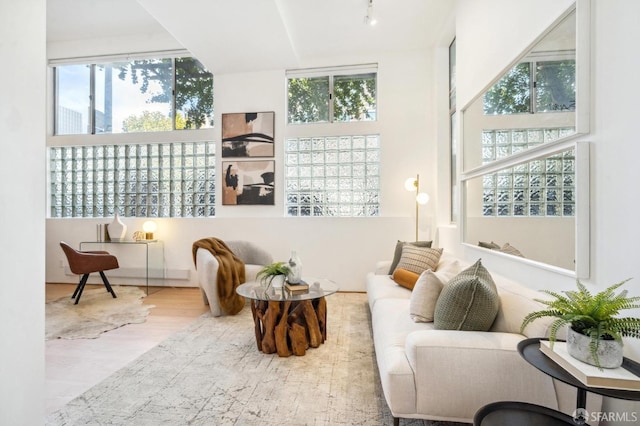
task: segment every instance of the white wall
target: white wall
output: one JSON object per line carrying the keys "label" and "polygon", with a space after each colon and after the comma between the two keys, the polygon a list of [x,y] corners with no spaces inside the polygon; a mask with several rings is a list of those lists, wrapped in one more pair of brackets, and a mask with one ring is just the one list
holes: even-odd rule
{"label": "white wall", "polygon": [[[636,43],[640,36],[637,18],[640,14],[640,2],[629,0],[592,1],[591,6],[592,21],[591,30],[591,132],[586,139],[592,142],[590,182],[591,186],[591,278],[582,281],[595,292],[631,276],[633,280],[626,285],[631,295],[640,296],[640,274],[637,257],[637,243],[640,239],[640,227],[637,223],[637,213],[640,209],[640,199],[634,190],[640,179],[640,169],[637,164],[640,153],[637,122],[639,85],[637,75],[640,64]],[[548,25],[570,2],[543,1],[535,0],[512,2],[506,0],[461,0],[458,7],[457,22],[458,73],[458,94],[461,106],[472,98],[534,39],[537,33]],[[575,286],[572,278],[544,271],[509,259],[487,258],[488,254],[471,248],[464,248],[467,257],[482,256],[484,261],[504,274],[523,281],[534,288],[566,289]],[[640,404],[607,400],[604,409],[621,412],[633,410],[637,415],[640,411]],[[636,339],[626,339],[625,355],[640,361],[640,342]],[[457,229],[443,228],[449,241],[455,241]],[[631,316],[640,316],[640,310],[622,312]]]}
{"label": "white wall", "polygon": [[[284,69],[251,73],[215,75],[214,81],[215,114],[230,112],[275,111],[276,204],[272,206],[221,206],[221,194],[217,193],[216,217],[195,219],[159,219],[156,236],[164,241],[166,265],[169,271],[190,271],[190,280],[151,281],[157,285],[197,286],[190,245],[197,239],[213,236],[225,239],[245,239],[253,241],[271,251],[276,260],[287,260],[291,250],[297,250],[303,261],[305,274],[333,279],[346,291],[364,291],[365,276],[378,260],[391,258],[397,239],[413,240],[414,236],[415,206],[412,195],[403,188],[404,179],[419,173],[421,177],[421,190],[431,193],[432,201],[420,209],[420,237],[426,239],[433,237],[432,226],[437,198],[435,182],[436,171],[435,150],[435,128],[432,108],[433,102],[430,85],[433,60],[424,52],[404,52],[377,58],[351,58],[347,63],[334,59],[314,66],[377,62],[379,66],[378,79],[379,118],[377,122],[322,126],[319,135],[326,136],[341,131],[353,133],[380,133],[382,148],[381,182],[382,204],[382,218],[284,218],[284,166],[283,153],[285,136],[309,134],[310,126],[293,126],[288,129],[285,122],[286,90]],[[61,239],[75,246],[94,237],[96,223],[109,222],[104,219],[47,219],[47,282],[75,282],[77,278],[65,274],[66,261],[58,244]],[[143,224],[144,218],[122,218],[129,228],[128,237]],[[74,138],[72,143],[101,143],[101,136]],[[113,282],[141,284],[143,280],[114,277]],[[61,137],[49,137],[49,145],[60,144]],[[217,127],[211,134],[214,140],[220,141],[220,131]],[[218,171],[222,160],[218,145]]]}
{"label": "white wall", "polygon": [[6,59],[0,70],[0,81],[4,82],[0,101],[0,139],[3,143],[0,158],[0,197],[2,204],[0,211],[0,264],[2,275],[0,286],[0,333],[2,341],[0,356],[0,425],[31,425],[44,424],[44,221],[45,207],[43,194],[44,180],[45,113],[42,95],[45,91],[45,24],[46,6],[44,0],[27,0],[20,2],[0,2],[0,56]]}

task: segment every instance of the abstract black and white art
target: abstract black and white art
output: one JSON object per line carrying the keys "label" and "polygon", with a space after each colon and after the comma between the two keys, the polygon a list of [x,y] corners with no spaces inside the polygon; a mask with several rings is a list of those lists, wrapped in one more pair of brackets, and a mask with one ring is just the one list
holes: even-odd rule
{"label": "abstract black and white art", "polygon": [[274,180],[275,160],[267,160],[265,161],[222,161],[222,171],[223,205],[274,205],[274,190],[275,184]]}
{"label": "abstract black and white art", "polygon": [[252,113],[226,113],[222,114],[222,158],[235,157],[274,157],[274,136],[275,112],[254,112]]}

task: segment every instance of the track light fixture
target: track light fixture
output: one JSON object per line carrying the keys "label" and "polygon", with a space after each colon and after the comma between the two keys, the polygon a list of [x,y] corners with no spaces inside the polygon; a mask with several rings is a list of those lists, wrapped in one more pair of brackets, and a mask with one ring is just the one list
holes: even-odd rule
{"label": "track light fixture", "polygon": [[376,25],[377,21],[376,17],[374,16],[373,7],[373,0],[368,0],[367,13],[364,19],[365,24],[372,26]]}

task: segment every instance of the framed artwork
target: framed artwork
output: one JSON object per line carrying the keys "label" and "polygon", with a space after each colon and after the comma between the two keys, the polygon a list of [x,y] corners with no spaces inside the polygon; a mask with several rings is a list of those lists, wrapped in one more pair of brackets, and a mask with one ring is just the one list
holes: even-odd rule
{"label": "framed artwork", "polygon": [[252,113],[222,113],[222,158],[235,157],[274,157],[274,136],[275,112],[254,112]]}
{"label": "framed artwork", "polygon": [[223,205],[274,205],[274,191],[275,183],[274,178],[275,164],[275,160],[266,160],[262,161],[222,161],[222,171]]}

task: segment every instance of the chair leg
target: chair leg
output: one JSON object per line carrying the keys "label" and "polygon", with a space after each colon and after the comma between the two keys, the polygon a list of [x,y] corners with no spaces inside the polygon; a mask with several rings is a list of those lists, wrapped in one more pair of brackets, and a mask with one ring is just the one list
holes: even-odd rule
{"label": "chair leg", "polygon": [[78,304],[87,281],[89,274],[86,274],[82,276],[82,277],[72,296],[72,300],[74,298],[76,299],[74,304]]}
{"label": "chair leg", "polygon": [[99,271],[100,274],[104,284],[108,292],[109,292],[112,294],[113,298],[117,298],[117,297],[108,280],[106,276],[103,271]]}

